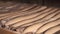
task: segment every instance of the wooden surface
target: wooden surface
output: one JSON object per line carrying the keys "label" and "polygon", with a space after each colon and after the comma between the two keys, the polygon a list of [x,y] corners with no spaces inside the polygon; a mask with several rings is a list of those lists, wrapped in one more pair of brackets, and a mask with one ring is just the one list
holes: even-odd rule
{"label": "wooden surface", "polygon": [[0,34],[14,34],[16,33],[12,33],[12,32],[2,28],[0,28]]}

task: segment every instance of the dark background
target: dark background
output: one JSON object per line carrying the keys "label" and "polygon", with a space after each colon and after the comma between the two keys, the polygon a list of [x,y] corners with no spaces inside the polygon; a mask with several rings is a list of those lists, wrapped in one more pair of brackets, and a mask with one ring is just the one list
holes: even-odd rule
{"label": "dark background", "polygon": [[35,4],[34,3],[39,5],[52,7],[58,7],[59,9],[60,5],[60,0],[0,0],[3,1],[13,1],[23,3]]}

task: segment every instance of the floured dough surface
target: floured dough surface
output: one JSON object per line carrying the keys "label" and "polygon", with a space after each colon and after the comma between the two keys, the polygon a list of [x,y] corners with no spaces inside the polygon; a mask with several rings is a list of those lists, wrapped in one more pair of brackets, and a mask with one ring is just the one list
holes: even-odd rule
{"label": "floured dough surface", "polygon": [[58,34],[59,34],[60,28],[60,8],[56,8],[52,7],[42,6],[35,4],[29,4],[23,3],[9,2],[2,2],[4,3],[0,3],[0,27],[3,28],[16,32],[18,32],[20,34],[56,34],[58,31]]}

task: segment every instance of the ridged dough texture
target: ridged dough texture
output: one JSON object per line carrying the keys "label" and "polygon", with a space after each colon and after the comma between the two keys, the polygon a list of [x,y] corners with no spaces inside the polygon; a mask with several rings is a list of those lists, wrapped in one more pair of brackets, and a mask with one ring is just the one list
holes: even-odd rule
{"label": "ridged dough texture", "polygon": [[0,1],[0,28],[5,28],[12,31],[18,32],[20,34],[60,34],[60,8],[56,8],[52,7],[42,6],[35,4],[31,4],[21,3],[11,2],[7,2],[1,3]]}

